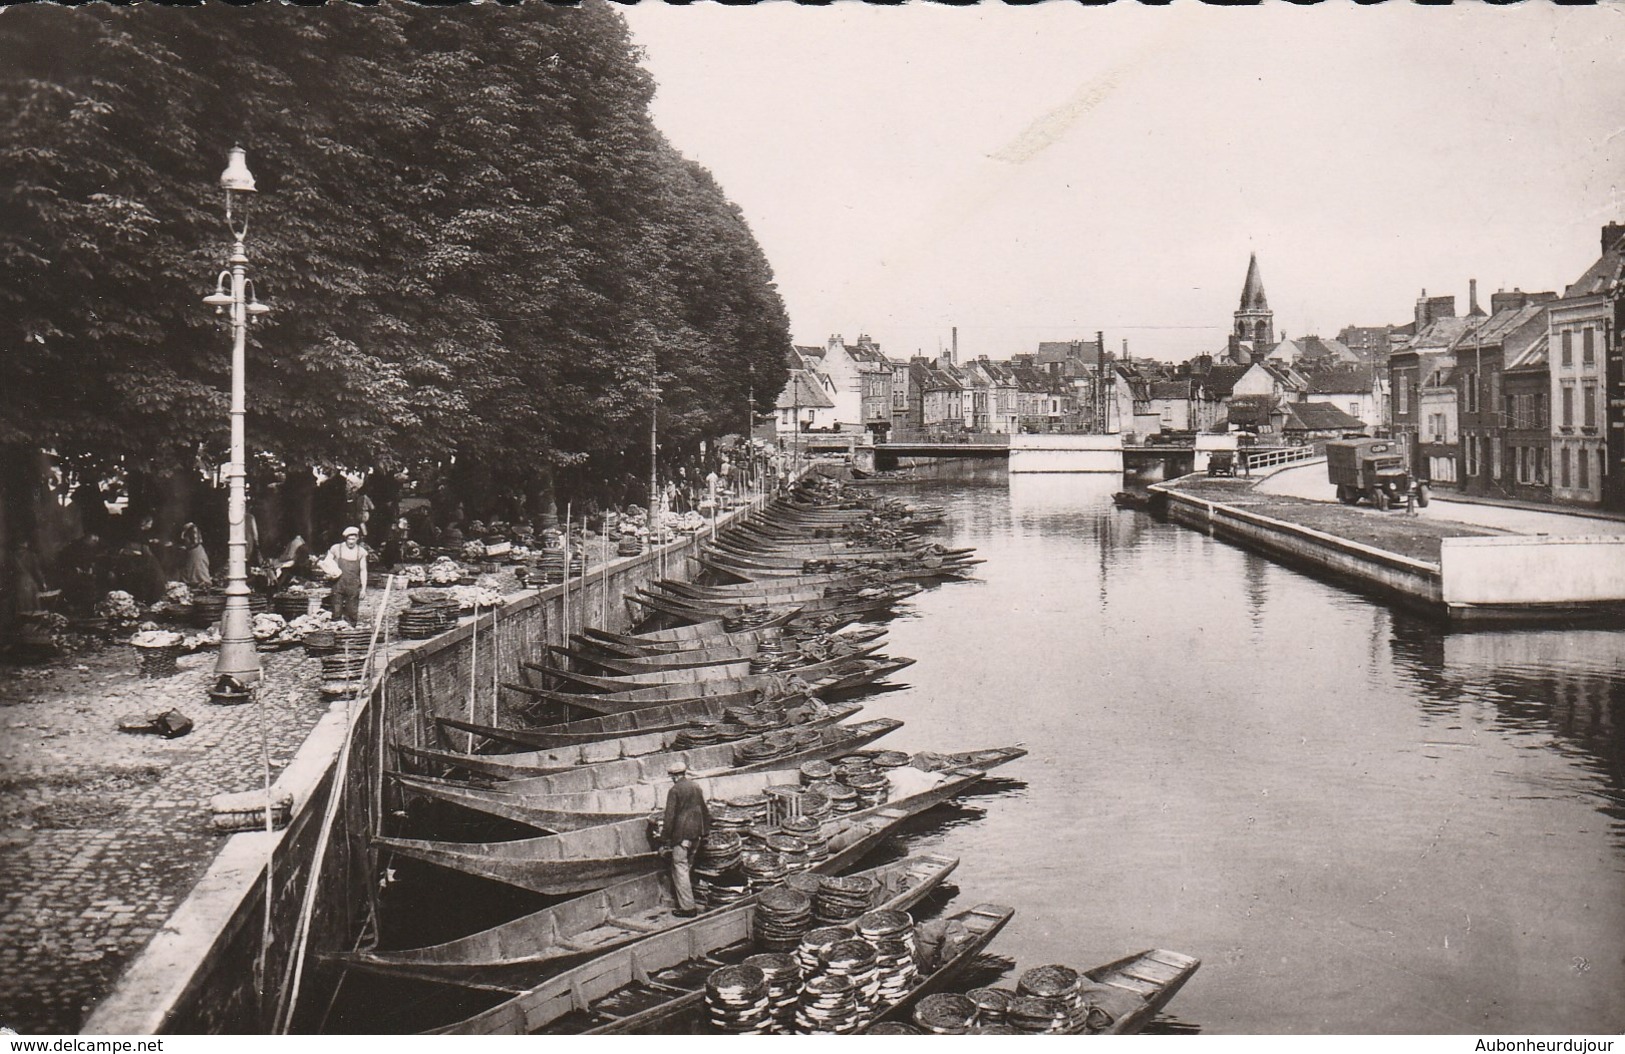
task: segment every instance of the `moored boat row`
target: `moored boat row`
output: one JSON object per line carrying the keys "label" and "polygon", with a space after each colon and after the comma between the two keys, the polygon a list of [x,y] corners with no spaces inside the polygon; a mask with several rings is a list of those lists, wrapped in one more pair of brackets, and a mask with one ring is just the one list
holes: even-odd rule
{"label": "moored boat row", "polygon": [[[857,719],[867,695],[913,660],[885,655],[885,621],[927,584],[966,578],[978,562],[972,550],[950,549],[921,537],[943,512],[815,478],[704,544],[694,560],[704,581],[655,580],[626,598],[652,619],[636,633],[585,628],[503,685],[514,704],[493,725],[439,717],[436,745],[395,745],[392,778],[408,804],[405,824],[374,844],[381,854],[505,885],[558,900],[465,936],[416,947],[366,947],[339,959],[350,969],[445,985],[492,1002],[485,1010],[429,1030],[458,1033],[795,1032],[901,1031],[922,1000],[952,990],[957,976],[1010,922],[1012,908],[982,903],[917,926],[909,908],[942,909],[958,859],[927,854],[848,874],[908,821],[974,789],[990,770],[1026,756],[1021,745],[911,754],[877,745],[904,725],[886,716]],[[1137,1031],[1197,968],[1178,953],[1148,952],[1086,972],[1090,985],[1121,999],[1078,1031]],[[713,827],[695,850],[693,869],[702,910],[692,918],[679,913],[665,869],[656,820],[679,764],[709,803]],[[463,841],[479,817],[521,825],[530,833],[500,841]],[[437,831],[437,820],[467,817],[450,831]]]}

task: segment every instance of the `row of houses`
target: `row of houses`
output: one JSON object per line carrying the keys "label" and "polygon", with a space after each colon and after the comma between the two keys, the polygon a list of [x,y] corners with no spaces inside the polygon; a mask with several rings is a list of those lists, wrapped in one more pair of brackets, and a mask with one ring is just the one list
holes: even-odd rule
{"label": "row of houses", "polygon": [[1475,495],[1596,506],[1625,512],[1625,374],[1622,370],[1621,332],[1625,332],[1625,225],[1610,223],[1602,228],[1599,258],[1563,292],[1497,292],[1485,312],[1471,292],[1466,316],[1456,317],[1453,297],[1419,297],[1409,334],[1395,330],[1387,362],[1394,400],[1389,429],[1406,444],[1417,476]]}
{"label": "row of houses", "polygon": [[1603,226],[1599,258],[1573,283],[1558,292],[1497,291],[1484,311],[1470,282],[1467,313],[1458,316],[1455,297],[1421,294],[1403,325],[1345,327],[1335,338],[1278,336],[1255,256],[1251,260],[1225,347],[1178,364],[1113,355],[1097,341],[1046,342],[1004,361],[959,360],[957,345],[935,357],[888,358],[868,336],[790,349],[791,380],[778,401],[778,429],[894,433],[1110,431],[1133,443],[1177,433],[1238,431],[1263,443],[1307,442],[1337,436],[1380,434],[1399,438],[1418,477],[1481,496],[1625,508],[1625,224]]}
{"label": "row of houses", "polygon": [[899,433],[1006,433],[1074,430],[1081,426],[1075,389],[1062,372],[1042,369],[1034,356],[1019,355],[1007,362],[994,362],[984,356],[961,363],[954,348],[932,359],[920,356],[892,360],[866,333],[850,345],[838,334],[821,346],[795,345],[789,352],[791,379],[776,403],[779,431],[868,432],[883,436]]}
{"label": "row of houses", "polygon": [[1239,430],[1270,440],[1290,441],[1366,432],[1383,419],[1386,402],[1386,373],[1357,357],[1338,358],[1315,337],[1272,344],[1256,363],[1249,346],[1236,346],[1180,364],[1103,354],[1099,339],[1040,343],[1035,351],[995,362],[984,356],[960,362],[955,349],[930,358],[889,359],[867,334],[850,344],[837,334],[821,346],[795,346],[790,353],[791,379],[776,403],[779,431],[864,432],[880,435],[964,433],[1121,432],[1131,444],[1185,432]]}

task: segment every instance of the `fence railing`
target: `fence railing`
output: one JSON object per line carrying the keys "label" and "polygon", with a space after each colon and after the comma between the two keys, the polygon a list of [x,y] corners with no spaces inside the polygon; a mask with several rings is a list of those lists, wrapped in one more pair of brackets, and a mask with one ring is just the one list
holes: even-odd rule
{"label": "fence railing", "polygon": [[911,443],[986,445],[1009,445],[1010,435],[1006,433],[966,432],[935,432],[928,430],[901,430],[893,429],[883,441],[889,444]]}
{"label": "fence railing", "polygon": [[1266,468],[1303,461],[1311,460],[1320,455],[1314,446],[1301,446],[1254,452],[1242,452],[1240,456],[1244,466],[1248,469]]}

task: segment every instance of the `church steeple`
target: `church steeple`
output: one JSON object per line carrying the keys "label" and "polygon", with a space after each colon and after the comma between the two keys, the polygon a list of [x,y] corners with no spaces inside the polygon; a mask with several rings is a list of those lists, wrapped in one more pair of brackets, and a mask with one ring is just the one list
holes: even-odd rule
{"label": "church steeple", "polygon": [[1269,308],[1255,253],[1250,255],[1249,265],[1238,309],[1234,316],[1234,334],[1238,340],[1251,346],[1254,358],[1260,358],[1274,346],[1273,314]]}

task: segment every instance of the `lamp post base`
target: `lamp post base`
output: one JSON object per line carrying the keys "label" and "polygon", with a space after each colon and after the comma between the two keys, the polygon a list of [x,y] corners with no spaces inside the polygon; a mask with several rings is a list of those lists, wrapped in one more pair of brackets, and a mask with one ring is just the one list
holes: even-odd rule
{"label": "lamp post base", "polygon": [[260,657],[252,631],[252,622],[246,587],[241,593],[236,593],[228,586],[226,607],[222,617],[221,633],[222,639],[215,671],[217,676],[229,675],[246,687],[258,683],[262,673]]}

